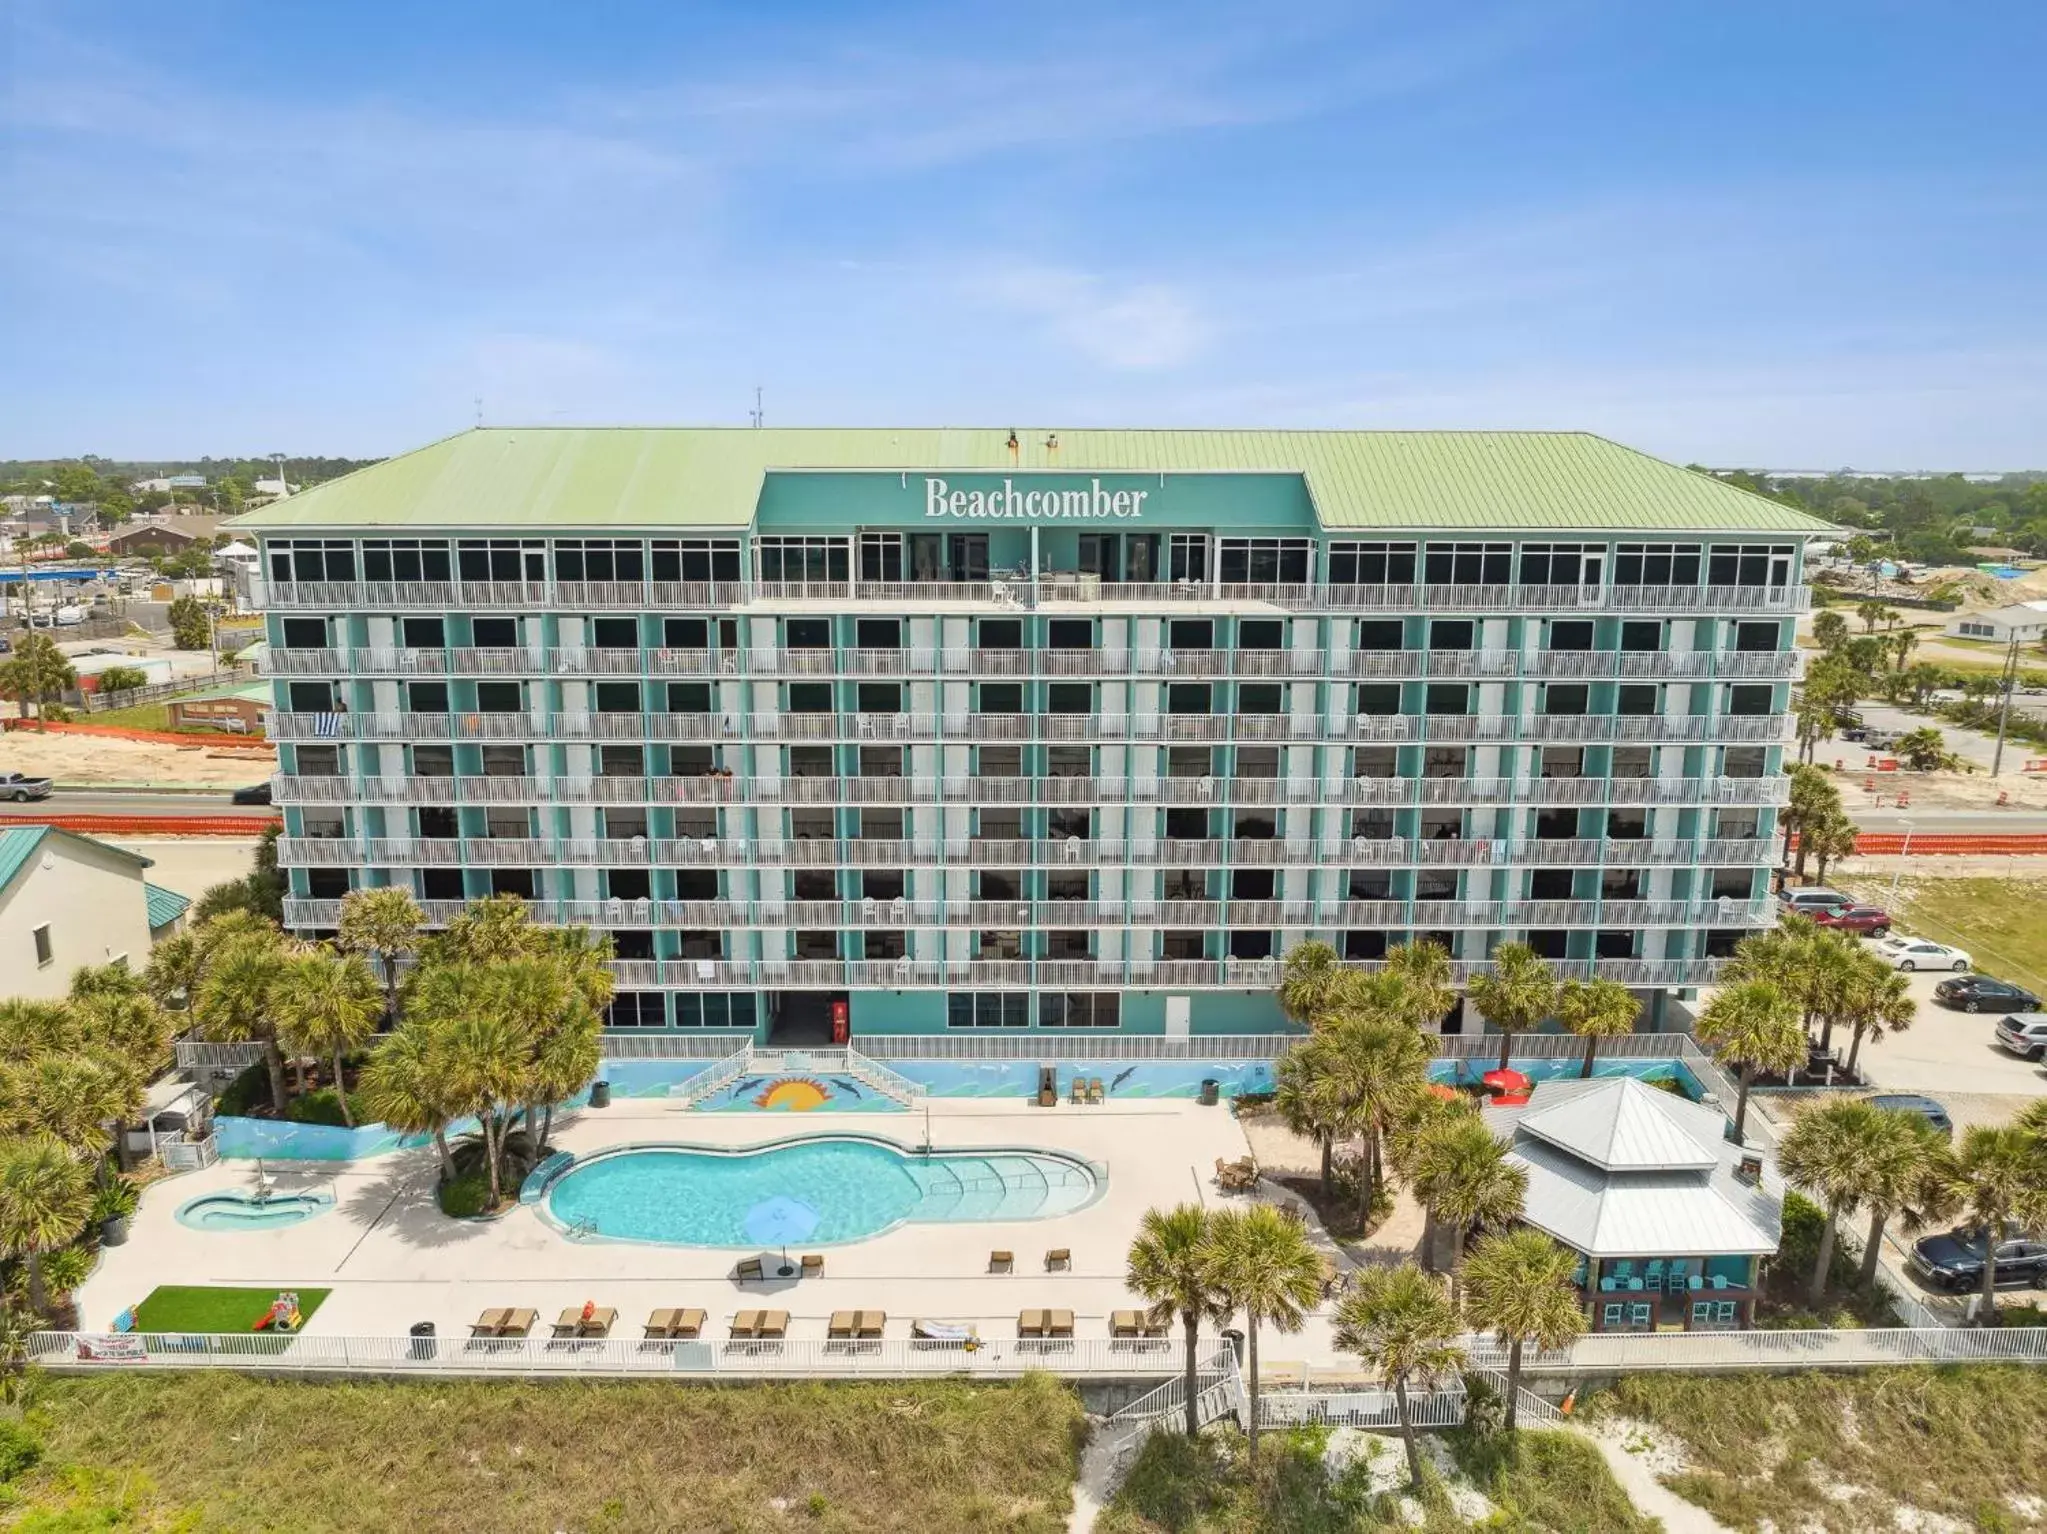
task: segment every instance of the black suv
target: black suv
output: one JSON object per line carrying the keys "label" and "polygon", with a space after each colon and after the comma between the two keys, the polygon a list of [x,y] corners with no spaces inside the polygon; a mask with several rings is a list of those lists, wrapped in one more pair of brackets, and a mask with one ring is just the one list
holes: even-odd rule
{"label": "black suv", "polygon": [[[1984,1264],[1984,1232],[1980,1229],[1960,1229],[1946,1233],[1922,1238],[1915,1245],[1909,1265],[1913,1273],[1932,1286],[1955,1291],[1981,1287]],[[2047,1280],[2047,1243],[2022,1237],[2008,1237],[1997,1245],[1997,1287],[2029,1287]]]}
{"label": "black suv", "polygon": [[2039,1010],[2039,998],[2021,987],[1981,974],[1967,974],[1940,981],[1934,988],[1934,997],[1945,1005],[1967,1012],[1996,1012],[2007,1013]]}

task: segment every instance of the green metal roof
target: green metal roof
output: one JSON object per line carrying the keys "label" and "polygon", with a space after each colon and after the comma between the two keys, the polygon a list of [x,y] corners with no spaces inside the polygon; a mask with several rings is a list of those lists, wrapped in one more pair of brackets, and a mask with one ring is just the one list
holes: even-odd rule
{"label": "green metal roof", "polygon": [[91,838],[50,826],[38,824],[0,829],[0,890],[4,890],[32,859],[47,837],[65,837],[92,845],[133,861],[141,867],[153,866],[151,859]]}
{"label": "green metal roof", "polygon": [[1058,471],[1211,474],[1254,471],[1303,473],[1323,524],[1331,528],[1568,529],[1820,533],[1830,525],[1761,496],[1584,433],[1195,430],[1018,430],[1015,453],[1002,429],[578,428],[475,428],[246,513],[232,525],[249,531],[400,526],[453,529],[743,526],[752,520],[764,473],[775,470]]}
{"label": "green metal roof", "polygon": [[192,903],[190,898],[170,889],[145,881],[144,886],[148,924],[153,933],[180,918]]}
{"label": "green metal roof", "polygon": [[181,694],[165,699],[165,703],[181,703],[235,699],[257,702],[267,705],[274,702],[274,691],[269,681],[254,681],[243,684],[187,694]]}

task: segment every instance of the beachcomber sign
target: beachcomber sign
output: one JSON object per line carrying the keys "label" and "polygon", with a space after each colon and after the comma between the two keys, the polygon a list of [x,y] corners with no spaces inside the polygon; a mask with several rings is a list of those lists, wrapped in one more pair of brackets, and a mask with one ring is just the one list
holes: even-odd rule
{"label": "beachcomber sign", "polygon": [[1149,490],[1105,489],[1099,478],[1090,479],[1085,487],[1017,491],[1013,480],[1004,478],[997,489],[952,489],[945,479],[925,477],[925,518],[985,519],[1140,520]]}

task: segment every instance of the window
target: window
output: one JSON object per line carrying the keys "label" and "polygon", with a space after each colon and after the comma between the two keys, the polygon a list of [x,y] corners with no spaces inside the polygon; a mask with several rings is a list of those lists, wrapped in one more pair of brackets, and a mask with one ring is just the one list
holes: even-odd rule
{"label": "window", "polygon": [[288,617],[283,620],[283,645],[287,648],[324,648],[328,642],[328,631],[327,620],[323,618],[296,618]]}
{"label": "window", "polygon": [[947,1023],[952,1028],[1021,1028],[1029,1025],[1029,995],[1024,992],[990,992],[974,993],[952,992],[947,996]]}
{"label": "window", "polygon": [[1436,619],[1430,623],[1428,648],[1434,651],[1469,651],[1475,647],[1475,622],[1467,619]]}
{"label": "window", "polygon": [[1615,546],[1614,584],[1624,586],[1697,586],[1700,572],[1700,547],[1696,545],[1624,544]]}
{"label": "window", "polygon": [[1053,682],[1047,687],[1047,712],[1055,714],[1090,714],[1094,712],[1094,684],[1085,682]]}
{"label": "window", "polygon": [[865,777],[902,777],[904,765],[904,749],[898,746],[861,746],[858,752],[858,774]]}
{"label": "window", "polygon": [[1276,651],[1283,647],[1285,624],[1280,620],[1241,620],[1238,626],[1238,649],[1243,650]]}
{"label": "window", "polygon": [[448,684],[444,682],[411,682],[404,685],[408,710],[414,713],[447,713],[449,709],[449,697]]}
{"label": "window", "polygon": [[[478,711],[489,713],[515,713],[521,710],[523,684],[518,682],[477,682],[476,689]],[[637,683],[622,684],[634,690],[633,710],[637,710]]]}
{"label": "window", "polygon": [[1022,622],[1018,619],[983,619],[978,622],[977,643],[980,648],[995,650],[1020,650],[1022,646]]}
{"label": "window", "polygon": [[1275,779],[1279,776],[1280,754],[1278,747],[1241,745],[1235,748],[1234,776],[1241,779]]}
{"label": "window", "polygon": [[449,545],[444,541],[405,539],[368,539],[362,545],[363,579],[370,581],[418,582],[446,582],[452,579]]}
{"label": "window", "polygon": [[32,936],[38,968],[47,966],[53,962],[54,954],[51,926],[46,923],[32,929]]}
{"label": "window", "polygon": [[785,622],[785,646],[791,649],[824,650],[831,648],[830,620],[821,618],[791,619]]}
{"label": "window", "polygon": [[1463,715],[1469,712],[1469,685],[1461,683],[1429,683],[1425,690],[1425,712],[1432,715]]}
{"label": "window", "polygon": [[1642,653],[1660,652],[1663,647],[1663,621],[1654,619],[1640,620],[1631,619],[1622,621],[1620,635],[1620,649],[1625,652]]}
{"label": "window", "polygon": [[675,1027],[727,1028],[752,1030],[756,1025],[756,1001],[751,992],[678,992],[675,997]]}
{"label": "window", "polygon": [[1092,620],[1082,619],[1053,619],[1048,626],[1048,635],[1050,648],[1062,650],[1090,650],[1094,648],[1094,626]]}
{"label": "window", "polygon": [[833,713],[832,683],[790,683],[788,687],[788,708],[792,713]]}
{"label": "window", "polygon": [[1660,712],[1660,688],[1657,684],[1623,683],[1617,688],[1616,713],[1622,715],[1649,716]]}
{"label": "window", "polygon": [[471,623],[473,643],[477,648],[515,649],[519,642],[519,619],[512,617],[475,617]]}
{"label": "window", "polygon": [[1727,688],[1726,715],[1766,715],[1772,712],[1774,687],[1767,683],[1737,684]]}
{"label": "window", "polygon": [[767,536],[755,539],[760,581],[767,582],[844,582],[850,578],[850,547],[847,538]]}
{"label": "window", "polygon": [[1735,624],[1735,637],[1734,650],[1743,653],[1775,653],[1779,644],[1780,624],[1774,620],[1764,621],[1742,621]]}
{"label": "window", "polygon": [[1361,651],[1397,651],[1405,648],[1405,622],[1400,619],[1372,619],[1358,621],[1356,632],[1356,648]]}
{"label": "window", "polygon": [[673,713],[706,714],[712,711],[711,687],[706,683],[670,682],[667,687],[667,710]]}
{"label": "window", "polygon": [[666,1026],[666,1012],[663,992],[615,991],[607,1010],[604,1025],[614,1028],[660,1028]]}
{"label": "window", "polygon": [[1546,626],[1547,648],[1553,651],[1591,651],[1594,644],[1594,624],[1589,620],[1550,620]]}
{"label": "window", "polygon": [[709,629],[708,620],[700,618],[671,618],[663,620],[663,643],[666,648],[685,650],[707,650],[709,646]]}
{"label": "window", "polygon": [[856,646],[861,649],[884,650],[899,650],[902,646],[901,620],[895,619],[863,619],[856,620]]}
{"label": "window", "polygon": [[1117,1027],[1120,1023],[1120,997],[1114,992],[1082,992],[1078,993],[1042,993],[1039,998],[1039,1026],[1044,1027]]}
{"label": "window", "polygon": [[902,684],[891,682],[864,682],[857,685],[856,710],[864,714],[896,714],[902,711]]}
{"label": "window", "polygon": [[294,681],[288,685],[288,700],[290,711],[302,713],[323,713],[332,711],[334,707],[333,685],[325,682],[302,682]]}
{"label": "window", "polygon": [[986,714],[1020,714],[1023,710],[1023,689],[1020,683],[982,683],[977,687],[979,712]]}
{"label": "window", "polygon": [[1356,686],[1355,712],[1360,715],[1388,716],[1400,713],[1401,689],[1398,683],[1361,683]]}
{"label": "window", "polygon": [[1428,584],[1507,585],[1511,580],[1512,547],[1508,544],[1430,543],[1425,550],[1425,579]]}
{"label": "window", "polygon": [[482,582],[490,581],[543,583],[546,579],[546,546],[543,540],[493,539],[459,540],[457,547],[457,569],[460,580]]}
{"label": "window", "polygon": [[1411,543],[1351,542],[1333,542],[1329,548],[1329,583],[1333,585],[1406,585],[1414,583],[1416,567],[1416,545]]}
{"label": "window", "polygon": [[296,749],[296,771],[299,776],[342,776],[343,760],[339,746],[301,744]]}
{"label": "window", "polygon": [[1284,712],[1284,687],[1280,684],[1255,684],[1245,683],[1238,686],[1238,713],[1248,715],[1276,715]]}
{"label": "window", "polygon": [[1603,546],[1567,544],[1529,544],[1522,548],[1520,583],[1525,586],[1596,584]]}
{"label": "window", "polygon": [[400,631],[401,643],[407,647],[426,649],[443,649],[447,643],[445,620],[437,617],[408,617],[401,620]]}
{"label": "window", "polygon": [[1202,619],[1176,619],[1170,621],[1167,628],[1167,645],[1176,650],[1211,650],[1214,645],[1214,625],[1212,620]]}
{"label": "window", "polygon": [[1310,578],[1313,548],[1311,539],[1226,538],[1218,539],[1218,569],[1222,583],[1292,583],[1305,584]]}
{"label": "window", "polygon": [[637,582],[646,578],[646,557],[644,545],[636,540],[591,539],[583,540],[557,540],[555,547],[556,578],[565,581],[616,582]]}
{"label": "window", "polygon": [[737,539],[657,539],[652,544],[651,566],[652,578],[659,582],[738,582],[740,578],[740,547]]}
{"label": "window", "polygon": [[639,646],[638,620],[627,617],[600,617],[590,620],[590,641],[592,648],[608,650],[635,650]]}
{"label": "window", "polygon": [[287,539],[268,543],[271,580],[283,582],[351,582],[357,579],[355,546],[347,540]]}
{"label": "window", "polygon": [[1211,696],[1212,690],[1209,683],[1171,683],[1167,689],[1167,713],[1177,715],[1205,715],[1212,712]]}
{"label": "window", "polygon": [[901,582],[903,578],[903,538],[899,532],[862,532],[859,537],[860,577],[863,581]]}
{"label": "window", "polygon": [[1351,765],[1353,777],[1374,778],[1390,778],[1396,776],[1397,762],[1397,748],[1390,746],[1359,746],[1353,748]]}
{"label": "window", "polygon": [[1708,557],[1707,582],[1708,586],[1782,587],[1788,584],[1792,550],[1787,546],[1729,546],[1714,546]]}
{"label": "window", "polygon": [[1209,571],[1208,559],[1209,541],[1207,534],[1191,533],[1175,533],[1170,535],[1168,547],[1168,579],[1175,583],[1206,582]]}
{"label": "window", "polygon": [[1544,687],[1542,712],[1546,715],[1581,715],[1586,713],[1589,705],[1589,687],[1582,683],[1549,684]]}

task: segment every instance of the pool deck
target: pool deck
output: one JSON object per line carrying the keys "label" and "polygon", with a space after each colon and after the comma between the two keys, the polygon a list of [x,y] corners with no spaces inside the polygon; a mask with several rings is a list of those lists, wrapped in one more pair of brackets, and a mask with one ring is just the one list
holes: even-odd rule
{"label": "pool deck", "polygon": [[[731,1273],[744,1252],[567,1239],[527,1205],[493,1221],[451,1222],[433,1205],[434,1154],[430,1148],[350,1163],[265,1163],[279,1192],[332,1191],[337,1207],[304,1223],[274,1231],[204,1232],[177,1224],[175,1209],[203,1192],[254,1187],[255,1165],[241,1160],[166,1179],[146,1192],[126,1245],[112,1249],[78,1295],[85,1329],[101,1329],[160,1283],[332,1288],[307,1335],[397,1336],[416,1322],[433,1321],[442,1335],[464,1335],[481,1310],[531,1306],[543,1321],[587,1301],[619,1310],[616,1336],[637,1339],[648,1313],[660,1307],[700,1306],[711,1314],[707,1335],[720,1336],[738,1310],[773,1307],[791,1312],[790,1339],[823,1341],[832,1311],[885,1309],[890,1338],[907,1337],[912,1318],[977,1323],[988,1337],[1009,1336],[1022,1308],[1074,1310],[1077,1337],[1106,1338],[1109,1312],[1137,1304],[1123,1284],[1126,1251],[1145,1210],[1193,1200],[1218,1207],[1213,1162],[1247,1154],[1247,1140],[1229,1108],[1160,1099],[1041,1109],[1022,1101],[931,1099],[931,1141],[940,1149],[1019,1147],[1068,1152],[1109,1168],[1105,1196],[1074,1214],[1028,1221],[909,1224],[861,1242],[825,1247],[826,1269],[817,1278],[738,1285]],[[579,1154],[618,1144],[668,1142],[740,1147],[831,1131],[885,1138],[912,1149],[923,1142],[926,1113],[702,1113],[679,1109],[664,1099],[624,1099],[557,1121],[556,1144]],[[1326,1309],[1298,1337],[1266,1339],[1266,1357],[1330,1360]],[[991,1248],[1015,1252],[1015,1272],[993,1276],[986,1271]],[[1072,1249],[1072,1269],[1047,1274],[1043,1254],[1058,1246]]]}

